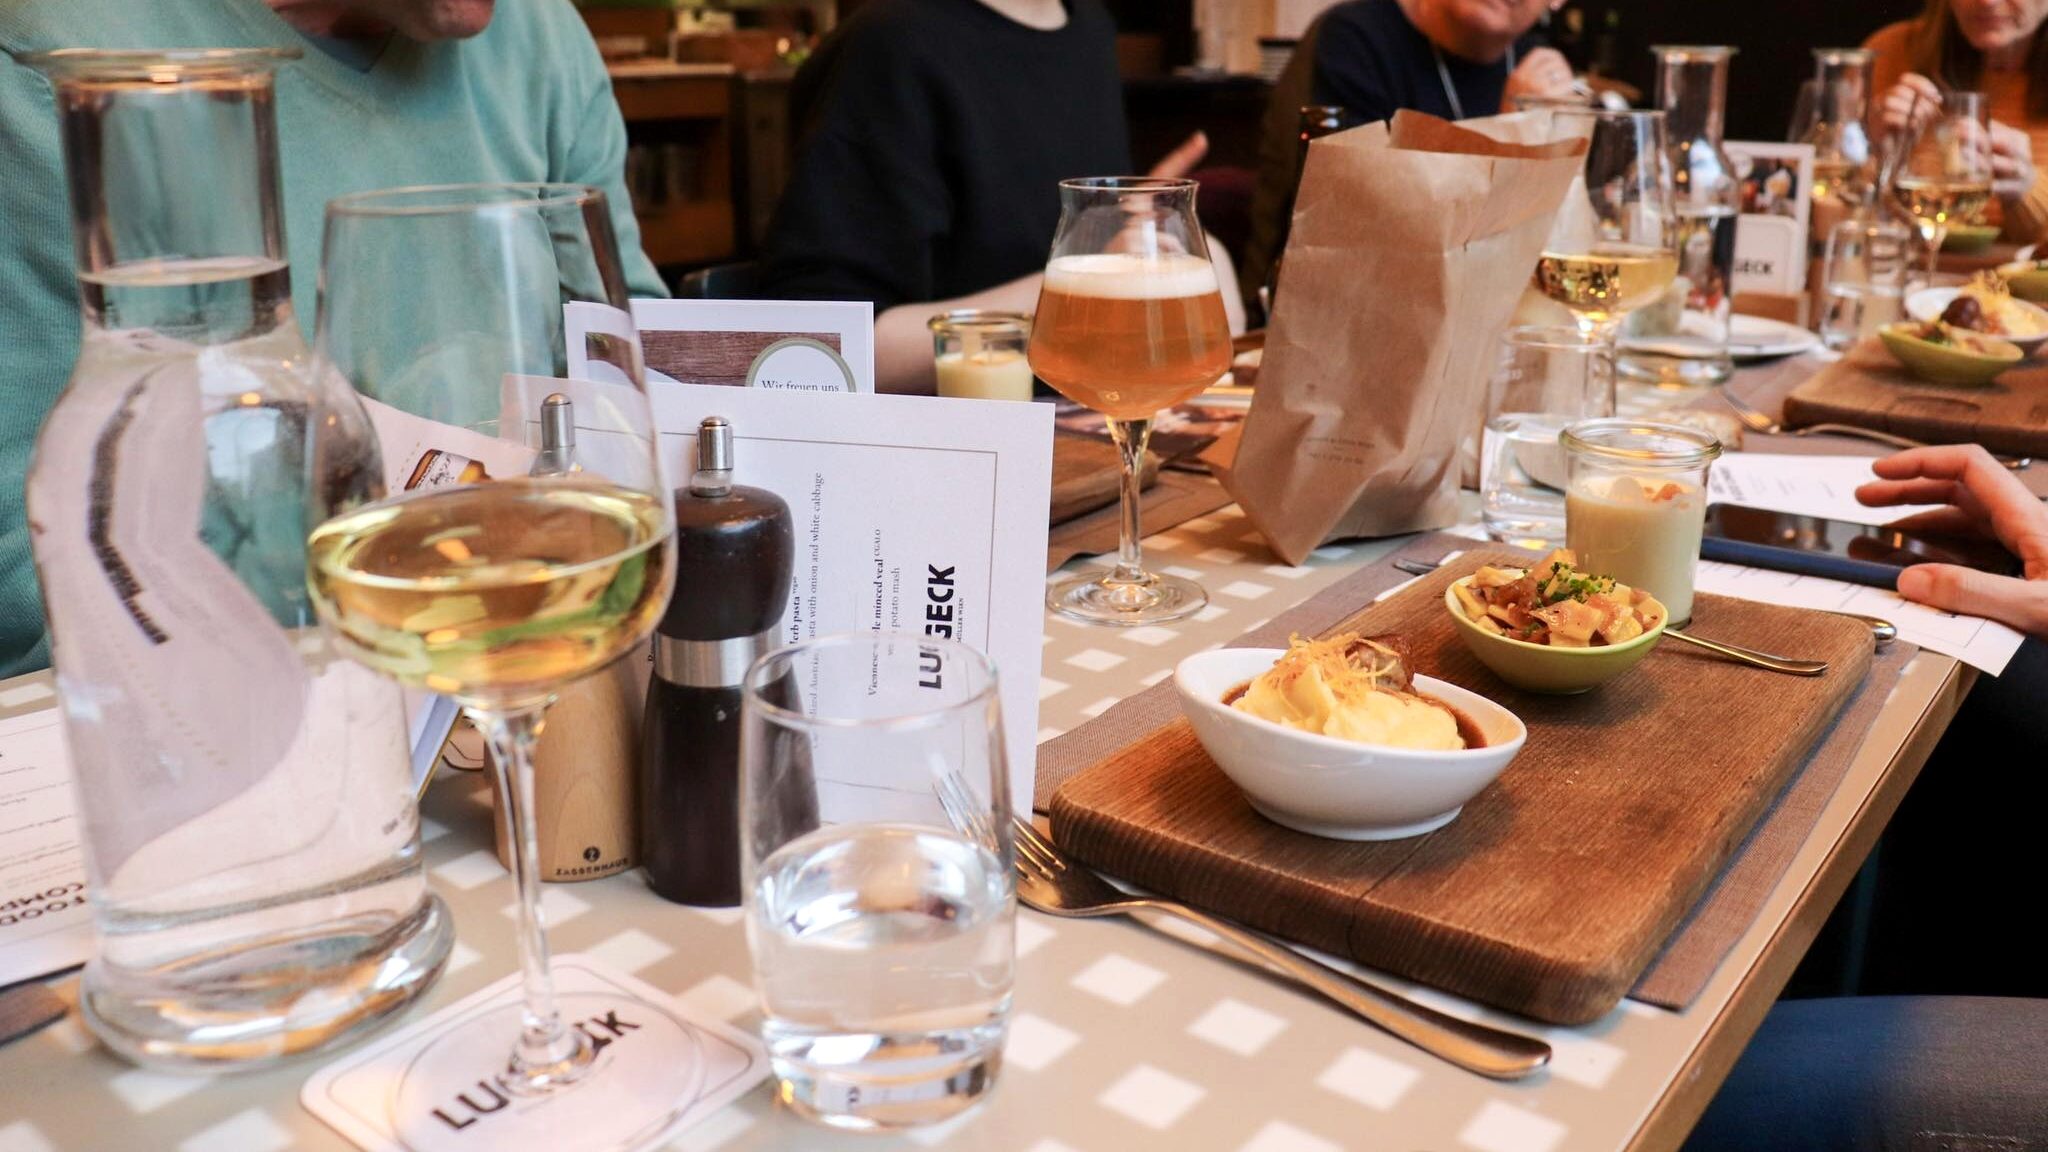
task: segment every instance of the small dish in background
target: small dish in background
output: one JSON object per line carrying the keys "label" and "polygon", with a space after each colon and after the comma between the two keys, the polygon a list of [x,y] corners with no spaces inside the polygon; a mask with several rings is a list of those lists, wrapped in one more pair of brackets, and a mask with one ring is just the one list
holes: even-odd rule
{"label": "small dish in background", "polygon": [[[1932,382],[1959,386],[1983,386],[2024,359],[2025,355],[2017,345],[1995,337],[1965,332],[1941,324],[1944,340],[1937,343],[1923,335],[1928,326],[1908,319],[1885,326],[1879,333],[1884,346],[1912,373]],[[1957,343],[1958,332],[1968,339],[1969,344]]]}

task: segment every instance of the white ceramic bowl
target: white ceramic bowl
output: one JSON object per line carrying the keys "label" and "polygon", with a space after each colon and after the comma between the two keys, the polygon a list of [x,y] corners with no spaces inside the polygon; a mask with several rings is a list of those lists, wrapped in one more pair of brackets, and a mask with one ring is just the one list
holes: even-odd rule
{"label": "white ceramic bowl", "polygon": [[1253,716],[1222,703],[1225,694],[1269,669],[1283,653],[1280,649],[1217,649],[1187,657],[1175,669],[1174,680],[1184,712],[1203,747],[1258,811],[1279,824],[1313,835],[1349,840],[1387,840],[1422,835],[1455,820],[1463,805],[1499,776],[1526,742],[1524,723],[1504,708],[1475,693],[1429,677],[1415,676],[1417,691],[1452,706],[1471,720],[1485,737],[1484,747],[1454,751],[1423,751],[1370,745],[1299,731]]}
{"label": "white ceramic bowl", "polygon": [[[1939,318],[1951,302],[1961,294],[1958,287],[1929,287],[1914,291],[1906,297],[1905,309],[1909,317],[1924,323]],[[2039,335],[2023,338],[2004,336],[1999,337],[2021,349],[2024,355],[2031,356],[2048,342],[2048,330]],[[2048,324],[2048,310],[2028,301],[2015,298],[2015,302],[2032,313],[2044,324]]]}

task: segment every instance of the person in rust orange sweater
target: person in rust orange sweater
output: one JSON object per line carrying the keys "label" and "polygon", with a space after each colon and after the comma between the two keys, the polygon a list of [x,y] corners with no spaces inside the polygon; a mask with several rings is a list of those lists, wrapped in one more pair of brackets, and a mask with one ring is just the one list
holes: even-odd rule
{"label": "person in rust orange sweater", "polygon": [[1903,130],[1912,122],[1917,104],[1922,116],[1939,105],[1942,88],[1983,91],[1993,120],[1990,138],[1999,224],[2006,239],[2029,244],[2048,239],[2048,182],[2034,163],[2035,154],[2048,155],[2048,38],[2040,34],[2048,15],[2048,0],[1929,0],[1921,17],[1888,25],[1871,36],[1864,45],[1873,52],[1873,90],[1881,94],[1875,117],[1886,130]]}

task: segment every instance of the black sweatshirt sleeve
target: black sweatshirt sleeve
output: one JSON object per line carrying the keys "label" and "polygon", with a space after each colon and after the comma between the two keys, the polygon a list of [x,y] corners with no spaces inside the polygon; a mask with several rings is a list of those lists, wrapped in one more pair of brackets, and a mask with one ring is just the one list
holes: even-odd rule
{"label": "black sweatshirt sleeve", "polygon": [[1355,17],[1355,9],[1348,5],[1332,10],[1318,33],[1314,46],[1313,90],[1315,103],[1344,107],[1354,123],[1366,123],[1389,120],[1403,104],[1385,67],[1384,46],[1375,43],[1367,24]]}
{"label": "black sweatshirt sleeve", "polygon": [[897,304],[934,299],[932,241],[947,231],[954,211],[938,158],[937,103],[927,90],[926,76],[887,27],[871,24],[841,29],[847,36],[828,55],[809,62],[823,71],[799,81],[808,107],[795,110],[807,118],[793,161],[791,176],[770,228],[763,274],[765,295],[773,297],[872,301],[879,312]]}

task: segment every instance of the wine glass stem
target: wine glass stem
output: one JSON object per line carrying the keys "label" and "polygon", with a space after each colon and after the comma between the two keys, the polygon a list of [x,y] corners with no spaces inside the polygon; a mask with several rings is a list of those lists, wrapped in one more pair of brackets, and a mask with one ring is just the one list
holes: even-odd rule
{"label": "wine glass stem", "polygon": [[1929,287],[1934,286],[1938,268],[1938,260],[1947,230],[1945,226],[1936,226],[1930,230],[1926,238],[1928,247],[1927,268]]}
{"label": "wine glass stem", "polygon": [[1142,585],[1151,581],[1143,566],[1141,546],[1142,535],[1140,522],[1143,462],[1153,424],[1152,418],[1131,420],[1108,418],[1108,430],[1119,452],[1121,466],[1120,533],[1118,561],[1113,571],[1103,582],[1109,585]]}
{"label": "wine glass stem", "polygon": [[517,938],[522,971],[524,999],[521,1032],[510,1065],[511,1088],[543,1091],[574,1078],[581,1064],[587,1062],[586,1042],[563,1024],[549,967],[549,954],[542,911],[534,801],[532,754],[542,727],[545,704],[503,709],[465,708],[489,744],[496,773],[503,831],[510,847],[517,900]]}

